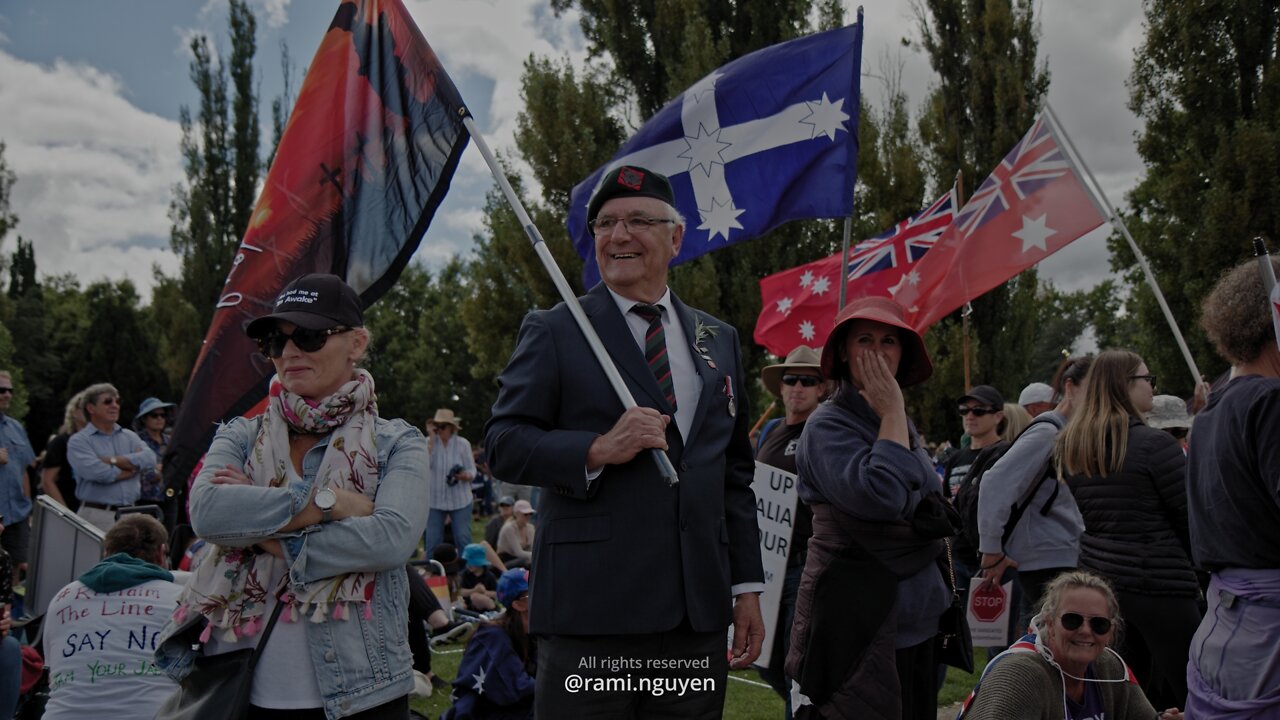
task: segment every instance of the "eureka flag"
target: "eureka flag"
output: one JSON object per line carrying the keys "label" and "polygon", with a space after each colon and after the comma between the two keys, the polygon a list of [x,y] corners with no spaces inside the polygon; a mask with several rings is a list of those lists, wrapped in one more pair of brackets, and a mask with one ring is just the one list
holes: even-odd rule
{"label": "eureka flag", "polygon": [[907,308],[907,320],[920,332],[971,300],[991,290],[1106,222],[1106,214],[1064,146],[1064,139],[1050,112],[1042,111],[1028,131],[958,212],[953,224],[917,268],[918,282],[902,289],[894,297]]}
{"label": "eureka flag", "polygon": [[[831,330],[837,313],[842,252],[820,260],[766,277],[760,281],[762,308],[754,333],[754,341],[776,355],[783,358],[798,345],[821,346]],[[845,272],[847,299],[869,296],[895,296],[904,284],[909,285],[919,280],[916,266],[952,223],[956,204],[954,187],[920,213],[900,222],[875,238],[861,242],[851,248]]]}
{"label": "eureka flag", "polygon": [[399,0],[346,0],[341,3],[311,63],[222,292],[191,377],[164,464],[166,484],[179,495],[185,490],[187,476],[208,447],[216,422],[245,413],[263,399],[273,368],[241,330],[245,321],[270,311],[279,290],[300,275],[316,272],[339,274],[359,293],[366,308],[392,286],[417,247],[446,191],[468,138],[458,114],[463,105],[457,90]]}
{"label": "eureka flag", "polygon": [[678,208],[687,221],[682,249],[672,266],[733,243],[751,239],[793,219],[845,217],[851,214],[856,173],[862,23],[772,46],[737,59],[711,73],[659,110],[619,151],[614,158],[572,189],[567,227],[578,254],[585,260],[584,283],[589,288],[599,281],[592,234],[586,226],[587,206],[606,172],[622,165],[638,165],[670,177]]}

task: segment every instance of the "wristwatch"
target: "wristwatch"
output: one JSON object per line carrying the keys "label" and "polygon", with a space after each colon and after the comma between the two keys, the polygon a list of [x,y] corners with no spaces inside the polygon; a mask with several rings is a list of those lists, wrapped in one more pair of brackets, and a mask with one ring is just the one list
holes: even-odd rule
{"label": "wristwatch", "polygon": [[110,456],[108,460],[109,464],[114,467],[115,466],[117,461],[115,456]]}
{"label": "wristwatch", "polygon": [[318,490],[315,495],[313,502],[322,512],[322,522],[327,523],[333,520],[332,513],[333,509],[336,504],[336,494],[331,487],[326,487]]}

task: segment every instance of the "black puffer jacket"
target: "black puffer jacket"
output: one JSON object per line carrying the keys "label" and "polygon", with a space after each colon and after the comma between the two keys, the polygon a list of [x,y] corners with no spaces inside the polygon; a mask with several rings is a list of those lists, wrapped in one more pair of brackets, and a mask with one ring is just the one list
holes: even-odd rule
{"label": "black puffer jacket", "polygon": [[1199,586],[1191,566],[1185,479],[1185,456],[1178,442],[1167,433],[1149,427],[1137,418],[1130,418],[1128,445],[1121,470],[1106,477],[1077,475],[1066,478],[1085,522],[1085,531],[1081,539],[1080,565],[1107,576],[1118,591],[1158,595],[1196,596]]}

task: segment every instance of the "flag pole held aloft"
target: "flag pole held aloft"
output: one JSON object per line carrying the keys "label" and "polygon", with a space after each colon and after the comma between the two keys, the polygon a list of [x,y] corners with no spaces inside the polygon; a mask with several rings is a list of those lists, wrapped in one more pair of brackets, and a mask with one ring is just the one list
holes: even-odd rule
{"label": "flag pole held aloft", "polygon": [[[625,409],[629,410],[637,404],[574,293],[543,239],[505,175],[466,107],[458,109],[464,125],[498,183],[539,258],[582,333],[602,369]],[[666,452],[654,447],[651,452],[660,473],[669,486],[680,482],[675,468]]]}
{"label": "flag pole held aloft", "polygon": [[1264,290],[1269,298],[1277,283],[1277,279],[1263,237],[1259,236],[1253,239],[1253,243],[1255,254],[1259,262],[1259,268],[1264,286]]}
{"label": "flag pole held aloft", "polygon": [[1119,228],[1135,256],[1176,340],[1186,363],[1193,377],[1193,387],[1204,381],[1193,358],[1145,256],[1139,248],[1119,213],[1114,208],[1096,180],[1091,170],[1084,162],[1050,105],[1046,102],[1045,109],[1064,140],[1079,167],[1083,168],[1092,186],[1093,193],[1100,198],[1105,207],[1111,223]]}

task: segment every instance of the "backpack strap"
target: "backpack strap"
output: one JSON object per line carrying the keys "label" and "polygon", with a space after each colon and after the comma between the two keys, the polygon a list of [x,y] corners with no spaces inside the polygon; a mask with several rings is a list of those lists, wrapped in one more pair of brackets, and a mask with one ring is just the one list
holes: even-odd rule
{"label": "backpack strap", "polygon": [[758,455],[760,449],[763,445],[767,434],[779,424],[782,420],[782,418],[775,418],[768,421],[762,428],[757,438],[756,447],[756,454]]}

